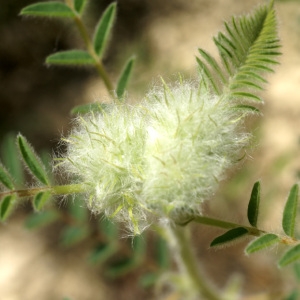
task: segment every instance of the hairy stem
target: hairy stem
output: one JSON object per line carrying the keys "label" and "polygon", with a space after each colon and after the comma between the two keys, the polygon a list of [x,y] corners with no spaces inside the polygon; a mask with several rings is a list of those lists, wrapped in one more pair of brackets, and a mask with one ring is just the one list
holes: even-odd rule
{"label": "hairy stem", "polygon": [[[213,218],[202,216],[197,216],[192,219],[187,223],[183,224],[186,225],[192,221],[205,225],[222,228],[225,229],[231,229],[235,228],[242,227],[248,230],[248,234],[255,236],[261,236],[259,235],[270,233],[270,232],[254,227],[242,225],[242,224],[235,223]],[[280,238],[280,242],[284,244],[293,245],[299,243],[299,240],[293,238],[288,236],[275,234]]]}
{"label": "hairy stem", "polygon": [[83,23],[80,16],[77,13],[74,19],[75,23],[79,31],[81,36],[83,39],[88,52],[93,58],[95,62],[95,67],[97,70],[104,83],[107,90],[112,97],[115,98],[114,91],[114,87],[112,83],[106,70],[105,69],[101,60],[98,56],[94,49],[92,42],[86,29],[86,28]]}
{"label": "hairy stem", "polygon": [[0,198],[2,198],[8,195],[12,195],[14,194],[21,198],[24,197],[30,197],[34,196],[40,192],[50,191],[52,195],[63,195],[79,193],[83,193],[85,190],[85,186],[82,184],[71,184],[69,185],[48,186],[41,187],[31,188],[26,189],[14,190],[3,192],[0,193]]}
{"label": "hairy stem", "polygon": [[182,227],[175,225],[171,226],[171,230],[172,234],[175,239],[175,244],[174,246],[177,253],[177,259],[178,265],[182,267],[189,277],[195,288],[201,296],[208,300],[220,300],[221,298],[207,280],[207,278],[202,272],[199,267],[199,263],[196,258],[192,250],[191,242],[188,235],[187,228]]}

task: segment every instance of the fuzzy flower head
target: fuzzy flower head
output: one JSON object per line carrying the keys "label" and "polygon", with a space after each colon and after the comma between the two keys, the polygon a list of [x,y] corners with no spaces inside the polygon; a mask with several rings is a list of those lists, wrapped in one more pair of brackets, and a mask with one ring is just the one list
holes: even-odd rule
{"label": "fuzzy flower head", "polygon": [[68,150],[63,163],[66,171],[85,183],[87,194],[87,204],[93,213],[103,213],[107,216],[125,222],[131,232],[138,233],[149,224],[148,217],[167,217],[179,222],[185,217],[200,213],[200,204],[211,196],[217,187],[225,172],[241,155],[241,151],[248,141],[248,136],[238,130],[242,119],[226,101],[211,95],[204,89],[192,83],[185,82],[169,88],[165,86],[153,89],[139,105],[133,106],[115,104],[104,112],[91,114],[77,119],[77,123],[67,140]]}
{"label": "fuzzy flower head", "polygon": [[280,46],[278,38],[275,14],[272,3],[258,8],[250,15],[232,18],[230,22],[225,23],[225,34],[221,33],[213,39],[220,55],[221,65],[208,53],[200,48],[197,59],[201,78],[197,84],[181,81],[177,85],[169,87],[165,84],[157,88],[153,88],[139,105],[114,104],[106,112],[94,113],[78,119],[77,124],[68,138],[68,150],[63,164],[68,174],[71,174],[86,186],[87,204],[94,213],[102,212],[109,217],[123,221],[135,235],[150,223],[148,218],[167,218],[179,222],[185,222],[186,218],[201,213],[201,203],[212,196],[227,169],[232,167],[243,155],[243,150],[249,140],[249,135],[244,132],[243,119],[249,113],[257,113],[256,104],[262,102],[256,91],[262,90],[266,81],[261,73],[271,72],[276,64]]}

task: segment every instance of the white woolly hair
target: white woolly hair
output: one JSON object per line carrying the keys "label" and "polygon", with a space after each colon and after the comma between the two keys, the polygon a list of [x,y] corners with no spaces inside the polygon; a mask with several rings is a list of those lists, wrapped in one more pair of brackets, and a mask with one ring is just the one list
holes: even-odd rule
{"label": "white woolly hair", "polygon": [[208,92],[192,83],[184,82],[170,88],[165,86],[151,90],[141,104],[134,106],[115,104],[103,113],[92,113],[82,118],[77,118],[77,124],[67,139],[68,149],[63,164],[66,172],[73,175],[87,186],[87,203],[92,212],[97,213],[103,212],[108,216],[124,222],[134,235],[140,233],[149,223],[148,216],[153,214],[162,218],[168,217],[179,223],[185,216],[199,214],[202,201],[211,197],[227,169],[240,158],[241,151],[248,141],[249,136],[241,131],[243,116],[231,108],[233,104],[215,96],[211,96]]}
{"label": "white woolly hair", "polygon": [[233,104],[216,96],[212,96],[203,89],[196,88],[194,84],[185,82],[170,89],[165,86],[159,90],[155,90],[149,93],[144,104],[147,108],[151,117],[147,130],[148,134],[145,146],[145,162],[144,179],[142,195],[150,209],[163,211],[177,221],[182,220],[183,215],[194,215],[200,208],[199,204],[211,196],[216,189],[219,181],[223,179],[226,170],[240,158],[242,150],[249,140],[249,135],[241,132],[243,118],[232,109]]}

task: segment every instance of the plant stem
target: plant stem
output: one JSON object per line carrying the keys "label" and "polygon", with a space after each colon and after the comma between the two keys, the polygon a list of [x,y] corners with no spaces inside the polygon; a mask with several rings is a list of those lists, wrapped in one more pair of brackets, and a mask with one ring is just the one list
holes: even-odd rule
{"label": "plant stem", "polygon": [[110,79],[108,74],[105,69],[101,60],[95,51],[91,40],[85,26],[84,25],[79,14],[78,15],[75,11],[73,12],[77,14],[74,18],[75,23],[79,31],[81,36],[83,39],[86,46],[87,50],[89,53],[93,58],[95,62],[95,67],[97,70],[105,85],[107,90],[112,97],[115,98],[114,91],[114,87]]}
{"label": "plant stem", "polygon": [[220,296],[215,292],[213,286],[212,288],[206,279],[206,276],[202,274],[201,270],[199,269],[199,265],[195,255],[192,250],[192,246],[185,227],[181,227],[177,225],[175,225],[170,227],[176,242],[175,246],[178,254],[177,256],[178,264],[182,266],[185,270],[195,287],[198,291],[199,295],[202,295],[205,299],[210,300],[221,300]]}
{"label": "plant stem", "polygon": [[[270,232],[254,227],[246,226],[237,223],[229,222],[218,219],[202,216],[196,216],[188,222],[184,224],[184,226],[188,224],[189,222],[194,221],[194,222],[215,227],[217,227],[225,229],[231,229],[235,228],[242,227],[248,230],[248,234],[255,236],[261,236],[259,235],[270,233]],[[299,243],[299,239],[298,241],[297,239],[284,235],[275,234],[280,238],[280,242],[284,244],[290,245],[294,245]]]}
{"label": "plant stem", "polygon": [[13,190],[0,193],[0,198],[3,198],[8,195],[12,195],[14,194],[21,198],[24,197],[30,197],[34,196],[40,192],[50,191],[52,195],[64,195],[78,193],[83,193],[85,190],[85,186],[82,184],[72,184],[68,185],[48,186],[27,189]]}

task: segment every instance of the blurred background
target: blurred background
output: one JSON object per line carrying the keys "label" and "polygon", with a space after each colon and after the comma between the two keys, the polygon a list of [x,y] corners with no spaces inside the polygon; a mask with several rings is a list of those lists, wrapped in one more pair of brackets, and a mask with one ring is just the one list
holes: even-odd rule
{"label": "blurred background", "polygon": [[[22,203],[8,221],[0,227],[0,300],[62,299],[68,297],[75,300],[130,299],[159,299],[150,280],[141,280],[146,273],[158,273],[162,265],[154,258],[156,241],[152,231],[146,234],[139,249],[145,248],[142,256],[132,270],[112,276],[105,276],[109,264],[88,260],[90,251],[95,248],[94,237],[106,244],[119,244],[115,256],[133,257],[136,253],[131,243],[115,235],[115,242],[98,228],[97,219],[84,212],[77,212],[93,234],[87,234],[69,244],[62,238],[69,223],[66,216],[70,211],[74,211],[73,202],[57,199],[57,205],[64,212],[65,219],[58,218],[34,230],[24,226],[33,213],[29,202]],[[70,110],[76,105],[98,101],[106,102],[109,97],[95,71],[89,68],[47,67],[44,62],[47,56],[57,51],[83,47],[83,43],[71,22],[64,20],[20,17],[19,13],[22,8],[37,1],[27,0],[1,0],[0,17],[0,144],[5,143],[11,136],[21,132],[32,144],[39,153],[57,153],[59,140],[62,134],[67,134],[72,124]],[[275,1],[283,54],[275,73],[268,76],[269,84],[263,95],[265,102],[262,118],[249,121],[254,128],[255,140],[253,148],[249,150],[247,160],[229,176],[213,199],[206,204],[203,214],[247,224],[246,211],[252,187],[255,181],[260,180],[262,184],[262,204],[260,227],[281,234],[281,216],[284,204],[290,188],[300,177],[300,1]],[[195,78],[197,72],[195,58],[198,46],[216,55],[212,39],[222,28],[223,22],[232,16],[247,12],[265,1],[251,0],[246,1],[228,0],[118,0],[117,20],[109,49],[105,56],[104,63],[112,78],[116,79],[126,59],[135,53],[137,60],[129,87],[130,101],[139,101],[148,89],[163,76],[166,81],[172,81],[180,71],[187,78]],[[276,266],[276,260],[283,249],[279,247],[264,253],[246,257],[243,252],[245,242],[220,250],[208,250],[210,241],[223,231],[194,224],[193,231],[195,250],[204,263],[205,269],[217,286],[223,287],[231,277],[242,281],[242,289],[245,299],[282,299],[282,293],[291,289],[295,283],[290,267],[279,272]],[[111,1],[105,0],[90,0],[85,17],[85,22],[91,32],[103,11]],[[161,299],[180,299],[177,294],[165,293]],[[113,255],[109,259],[113,263],[115,259]],[[172,269],[172,262],[167,266]]]}

